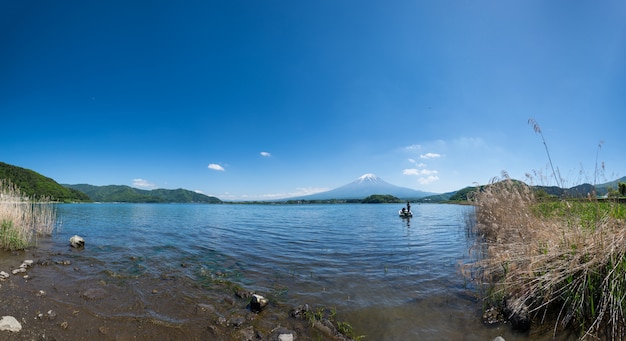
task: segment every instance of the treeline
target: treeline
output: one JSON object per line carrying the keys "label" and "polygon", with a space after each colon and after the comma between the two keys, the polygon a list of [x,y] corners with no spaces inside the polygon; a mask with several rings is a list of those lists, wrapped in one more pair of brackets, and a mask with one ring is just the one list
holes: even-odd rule
{"label": "treeline", "polygon": [[62,202],[87,202],[92,201],[86,194],[74,189],[68,188],[62,186],[52,179],[44,176],[34,171],[27,169],[0,162],[0,179],[7,181],[18,188],[23,195],[35,200],[44,199]]}
{"label": "treeline", "polygon": [[206,204],[223,203],[220,199],[184,189],[176,189],[172,190],[166,189],[144,190],[133,188],[128,186],[120,185],[97,186],[85,184],[77,184],[75,185],[63,185],[65,186],[85,193],[92,201],[99,202],[147,203],[201,203]]}

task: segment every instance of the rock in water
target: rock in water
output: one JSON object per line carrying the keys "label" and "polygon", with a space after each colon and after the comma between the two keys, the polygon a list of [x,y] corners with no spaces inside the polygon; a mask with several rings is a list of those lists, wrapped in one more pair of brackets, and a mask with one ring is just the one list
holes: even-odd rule
{"label": "rock in water", "polygon": [[69,241],[70,241],[70,245],[75,248],[77,248],[84,247],[85,243],[85,240],[81,237],[77,235],[75,235],[71,237]]}
{"label": "rock in water", "polygon": [[22,328],[21,324],[12,316],[3,316],[1,320],[0,321],[0,331],[4,331],[19,332]]}
{"label": "rock in water", "polygon": [[253,294],[250,303],[250,309],[254,312],[259,312],[264,308],[266,307],[269,302],[269,300],[262,296],[261,295]]}

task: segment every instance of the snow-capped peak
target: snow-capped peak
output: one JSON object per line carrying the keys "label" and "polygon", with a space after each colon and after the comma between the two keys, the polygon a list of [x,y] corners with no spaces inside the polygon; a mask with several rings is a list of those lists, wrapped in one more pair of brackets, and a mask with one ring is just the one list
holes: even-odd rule
{"label": "snow-capped peak", "polygon": [[380,180],[376,175],[371,173],[366,173],[368,174],[365,174],[360,177],[359,176],[358,182],[362,182],[361,183],[366,181],[373,182],[379,182]]}

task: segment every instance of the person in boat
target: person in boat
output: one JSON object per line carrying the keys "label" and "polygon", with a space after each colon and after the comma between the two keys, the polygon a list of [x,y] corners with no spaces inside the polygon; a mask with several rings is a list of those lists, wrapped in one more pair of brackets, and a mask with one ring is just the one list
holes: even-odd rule
{"label": "person in boat", "polygon": [[401,215],[404,215],[402,216],[406,215],[406,211],[405,207],[402,207],[401,211]]}
{"label": "person in boat", "polygon": [[411,206],[409,201],[407,201],[407,205],[406,209],[408,213],[409,212],[410,214],[411,210]]}

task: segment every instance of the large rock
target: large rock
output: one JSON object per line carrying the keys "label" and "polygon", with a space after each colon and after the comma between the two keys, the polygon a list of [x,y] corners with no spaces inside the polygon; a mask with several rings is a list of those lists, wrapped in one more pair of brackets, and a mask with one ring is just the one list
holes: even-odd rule
{"label": "large rock", "polygon": [[3,316],[1,320],[0,321],[0,331],[4,331],[19,332],[22,328],[21,324],[13,317],[11,316]]}
{"label": "large rock", "polygon": [[250,303],[250,309],[254,312],[259,312],[265,308],[269,302],[270,301],[266,298],[262,296],[257,294],[253,294]]}
{"label": "large rock", "polygon": [[77,235],[75,235],[71,237],[69,241],[71,246],[75,248],[77,248],[84,247],[85,243],[85,240],[81,237]]}

